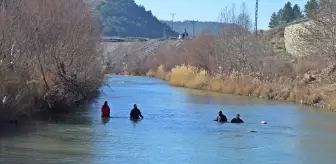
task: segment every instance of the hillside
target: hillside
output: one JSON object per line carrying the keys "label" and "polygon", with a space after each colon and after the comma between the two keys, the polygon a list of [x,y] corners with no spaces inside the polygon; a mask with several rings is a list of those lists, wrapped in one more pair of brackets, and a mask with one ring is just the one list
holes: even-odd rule
{"label": "hillside", "polygon": [[102,34],[106,36],[134,37],[143,37],[154,38],[163,37],[164,35],[171,36],[178,36],[178,33],[174,31],[166,24],[161,22],[153,15],[151,11],[148,11],[142,6],[137,5],[133,0],[106,0],[101,2],[96,5],[96,9],[99,15],[102,30]]}
{"label": "hillside", "polygon": [[[199,34],[202,32],[207,32],[213,34],[217,33],[219,30],[222,24],[218,22],[209,22],[195,21],[194,27],[195,29],[195,35]],[[174,21],[173,29],[179,33],[183,33],[185,30],[186,29],[189,34],[192,35],[193,35],[193,25],[192,21],[187,20],[185,21]],[[172,21],[169,21],[163,20],[160,22],[163,22],[172,27]]]}
{"label": "hillside", "polygon": [[155,54],[161,49],[165,47],[172,46],[178,46],[184,41],[180,40],[166,40],[154,39],[150,39],[146,41],[140,41],[118,42],[106,42],[102,43],[104,50],[104,57],[107,63],[108,70],[112,71],[114,73],[121,73],[130,72],[140,74],[146,73],[146,61],[147,57]]}

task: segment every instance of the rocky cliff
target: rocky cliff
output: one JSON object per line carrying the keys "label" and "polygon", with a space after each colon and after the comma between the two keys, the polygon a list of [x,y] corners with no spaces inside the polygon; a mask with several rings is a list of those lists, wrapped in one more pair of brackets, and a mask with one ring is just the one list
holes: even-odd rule
{"label": "rocky cliff", "polygon": [[262,36],[263,41],[270,42],[272,45],[273,51],[276,53],[286,55],[290,55],[290,57],[302,57],[311,55],[317,52],[317,50],[313,48],[314,47],[309,44],[309,38],[305,37],[309,35],[309,30],[307,30],[307,28],[311,29],[314,25],[313,21],[306,19],[302,19],[294,22],[282,25],[269,30],[264,32]]}

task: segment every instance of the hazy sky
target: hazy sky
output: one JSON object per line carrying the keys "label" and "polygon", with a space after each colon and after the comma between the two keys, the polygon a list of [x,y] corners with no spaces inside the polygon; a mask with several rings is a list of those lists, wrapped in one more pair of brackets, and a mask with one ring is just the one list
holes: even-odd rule
{"label": "hazy sky", "polygon": [[[236,4],[238,9],[242,2],[246,2],[249,12],[254,20],[255,0],[135,0],[137,4],[145,6],[146,10],[151,10],[153,14],[159,19],[164,20],[171,20],[172,18],[170,13],[176,13],[174,20],[180,20],[178,21],[188,20],[211,21],[217,21],[219,14],[226,6],[230,6],[234,3]],[[259,9],[258,28],[267,29],[271,14],[277,11],[284,6],[284,5],[288,0],[259,0]],[[308,0],[290,0],[293,5],[296,4],[300,5],[301,9],[303,10],[304,5]]]}

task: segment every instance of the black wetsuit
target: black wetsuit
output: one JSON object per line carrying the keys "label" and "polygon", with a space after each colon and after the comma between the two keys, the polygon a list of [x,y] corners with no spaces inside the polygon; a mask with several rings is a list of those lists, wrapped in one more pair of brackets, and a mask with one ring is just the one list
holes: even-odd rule
{"label": "black wetsuit", "polygon": [[143,120],[143,117],[140,110],[137,108],[133,108],[130,113],[130,119],[132,120],[136,120],[140,119],[140,116]]}
{"label": "black wetsuit", "polygon": [[238,118],[233,118],[231,121],[231,123],[244,123],[242,119]]}
{"label": "black wetsuit", "polygon": [[[215,121],[223,122],[227,122],[227,117],[226,116],[222,114],[223,115],[219,115],[216,119]],[[220,119],[220,120],[219,121],[219,119]]]}

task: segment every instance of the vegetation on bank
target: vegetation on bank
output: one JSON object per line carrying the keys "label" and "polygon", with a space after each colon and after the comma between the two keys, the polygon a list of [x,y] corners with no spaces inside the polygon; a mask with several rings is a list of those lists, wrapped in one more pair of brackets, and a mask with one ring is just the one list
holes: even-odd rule
{"label": "vegetation on bank", "polygon": [[170,85],[211,91],[252,97],[258,97],[273,100],[287,101],[310,105],[315,105],[321,107],[327,107],[331,109],[336,109],[335,93],[330,94],[319,85],[309,82],[309,78],[301,77],[303,78],[293,79],[283,77],[268,80],[259,78],[252,75],[246,75],[237,71],[226,74],[209,74],[206,70],[197,68],[197,67],[189,65],[179,65],[166,72],[162,64],[155,70],[149,70],[146,75],[150,77],[156,77],[168,81]]}
{"label": "vegetation on bank", "polygon": [[177,37],[178,33],[174,31],[166,24],[161,22],[153,15],[151,11],[146,11],[146,9],[142,6],[137,5],[134,0],[106,0],[97,5],[96,9],[99,15],[100,19],[100,23],[102,27],[102,33],[106,36],[136,37],[141,37],[156,38],[166,36],[173,36]]}
{"label": "vegetation on bank", "polygon": [[[226,8],[221,16],[224,23],[235,24],[229,28],[222,29],[218,34],[212,35],[204,33],[191,40],[185,40],[176,45],[169,46],[159,50],[156,54],[145,58],[143,64],[137,68],[128,68],[123,71],[133,74],[131,70],[141,70],[136,73],[167,80],[171,85],[191,88],[202,89],[226,93],[266,98],[272,100],[280,100],[336,109],[336,86],[335,82],[336,72],[335,47],[330,44],[335,38],[327,37],[321,35],[321,31],[316,31],[314,27],[306,27],[310,34],[302,37],[312,46],[321,47],[318,53],[313,53],[305,57],[296,57],[274,51],[273,45],[263,37],[269,37],[261,35],[257,37],[252,32],[252,22],[245,5],[243,3],[241,12],[237,14],[233,8]],[[317,16],[310,18],[321,25],[325,22],[324,16]],[[330,6],[330,10],[326,10],[331,20],[334,21],[336,13]],[[331,23],[329,26],[324,26],[325,31],[333,32]],[[320,44],[314,44],[317,40]]]}
{"label": "vegetation on bank", "polygon": [[2,0],[0,11],[0,105],[0,120],[5,121],[14,120],[23,115],[29,115],[41,109],[50,109],[47,111],[60,112],[68,111],[68,107],[81,100],[92,97],[102,83],[103,77],[101,66],[101,57],[97,49],[99,32],[98,23],[92,13],[81,0]]}

